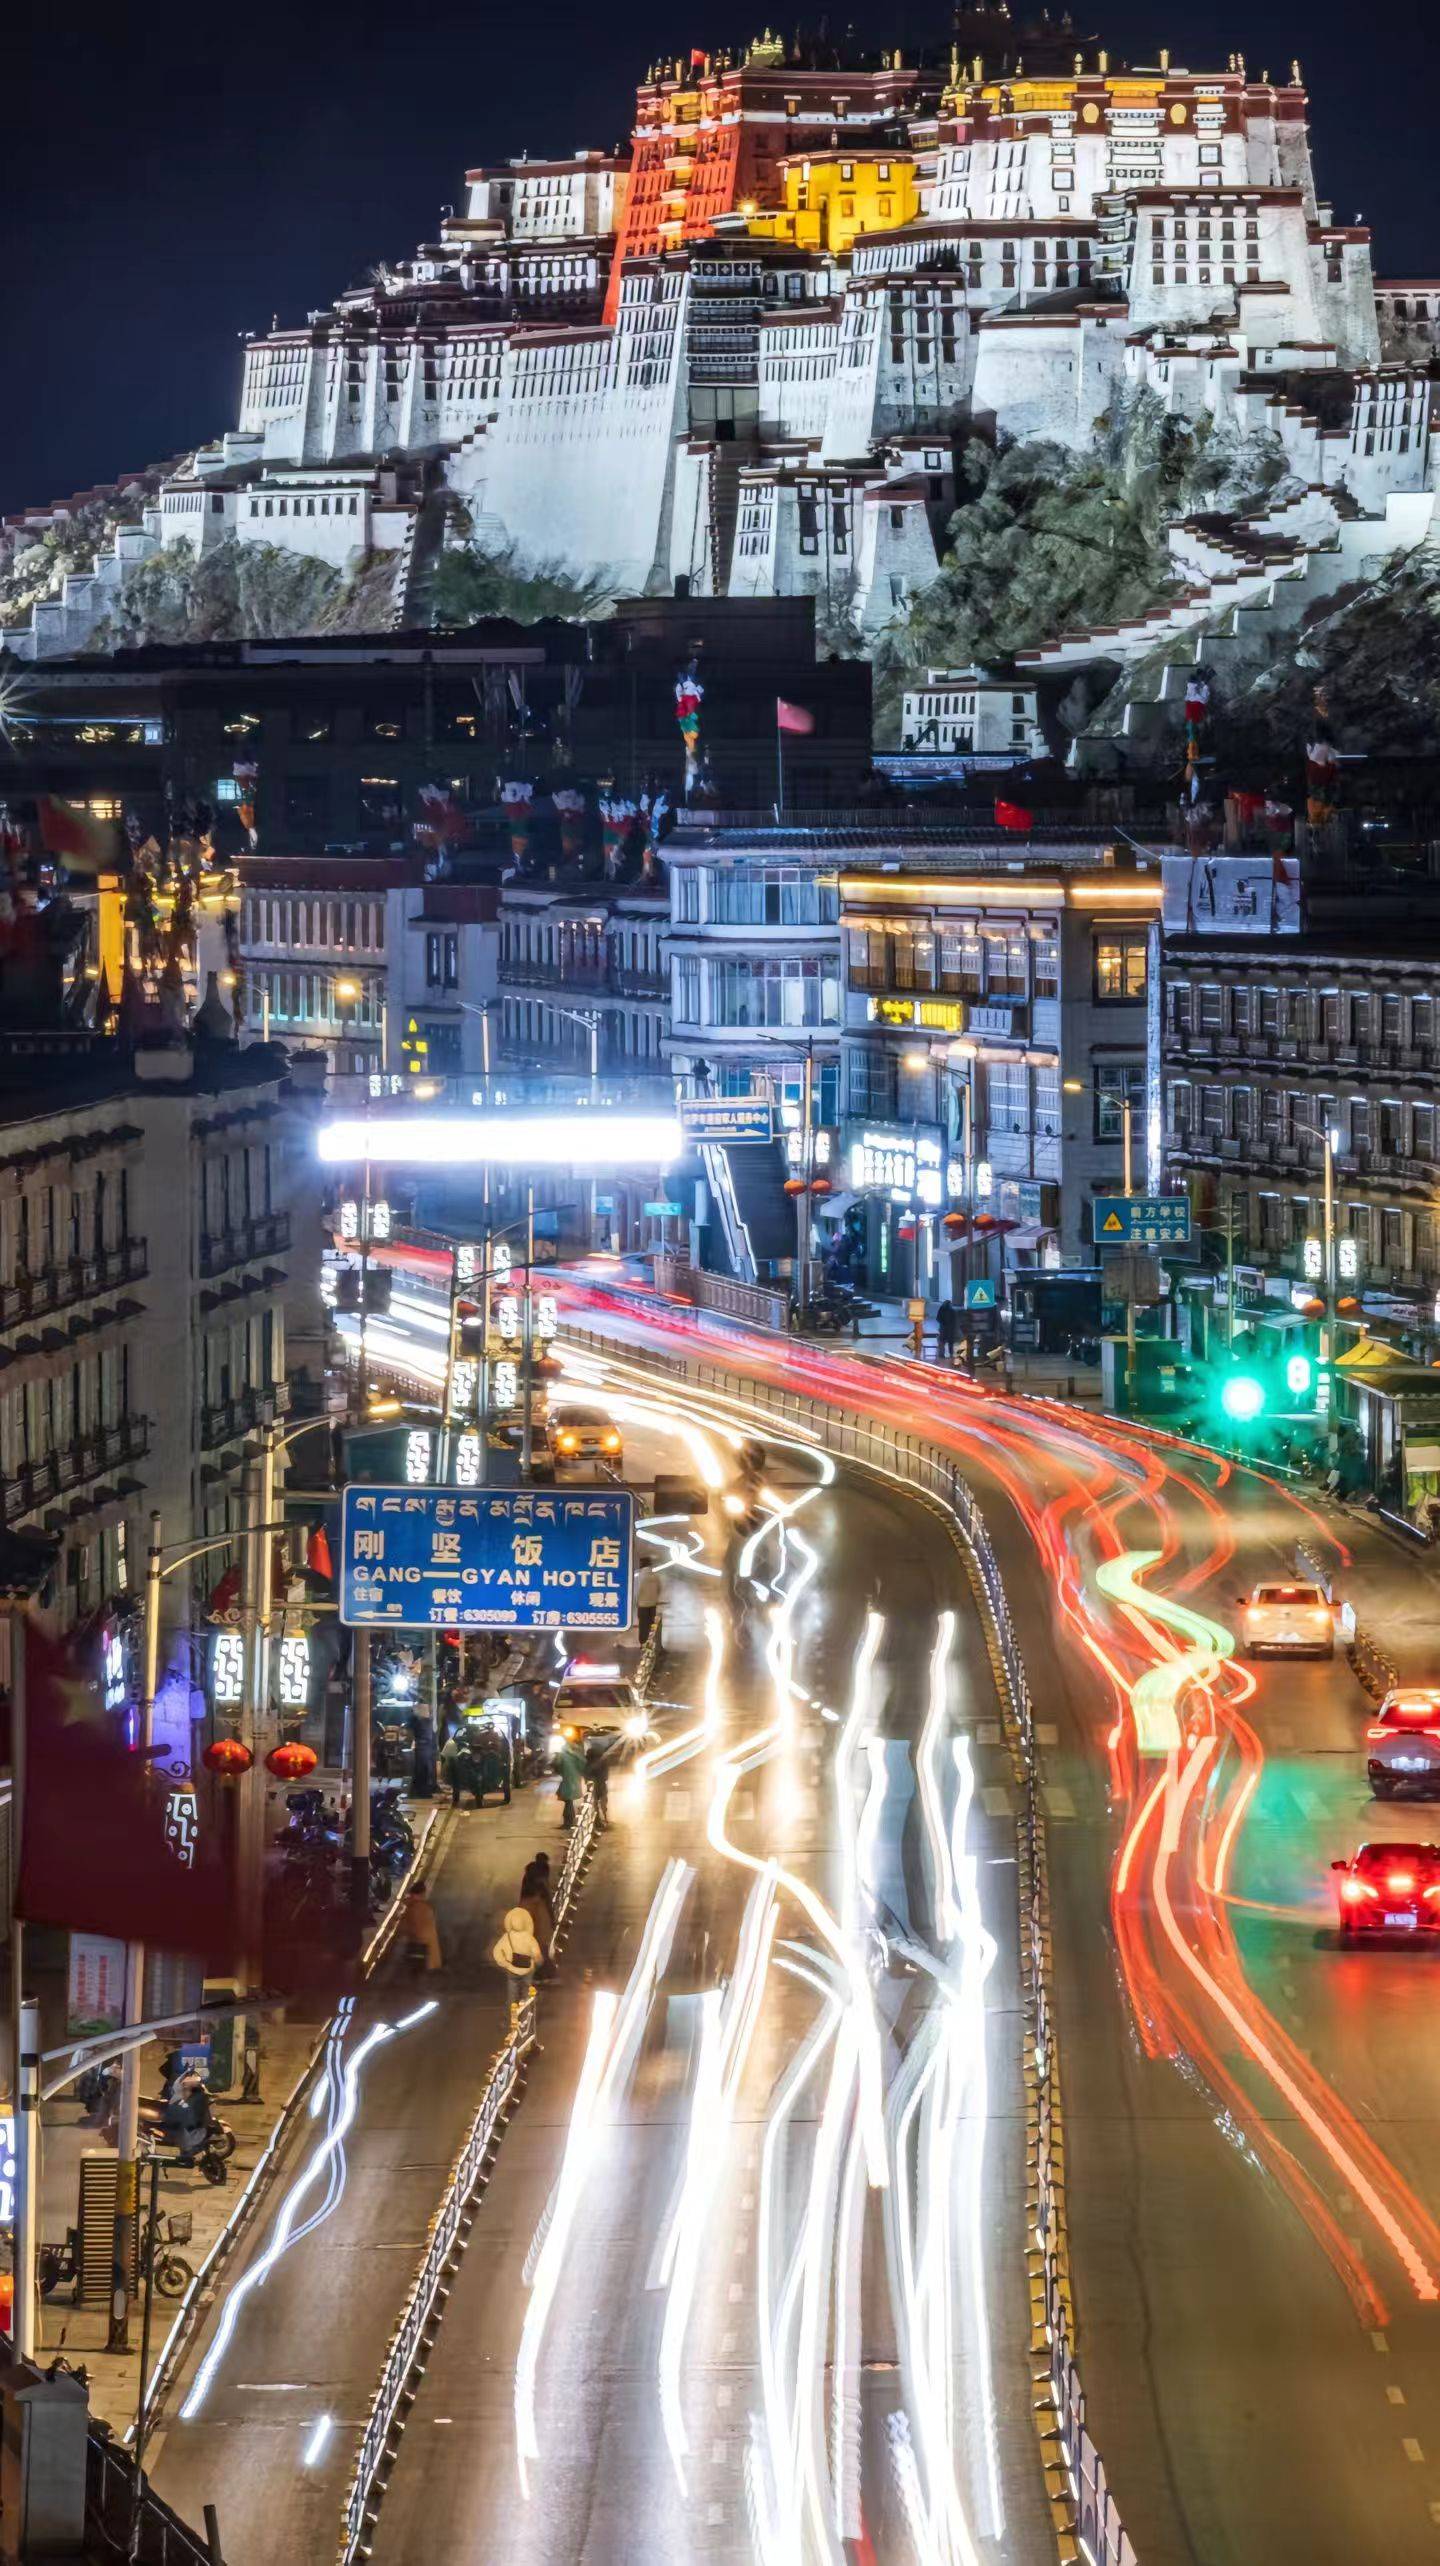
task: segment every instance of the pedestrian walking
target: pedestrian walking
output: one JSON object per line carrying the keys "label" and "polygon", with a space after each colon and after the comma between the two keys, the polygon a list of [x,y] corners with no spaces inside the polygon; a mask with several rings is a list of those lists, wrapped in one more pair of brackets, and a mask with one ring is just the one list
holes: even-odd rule
{"label": "pedestrian walking", "polygon": [[410,1725],[413,1744],[411,1792],[414,1798],[433,1798],[436,1790],[436,1741],[434,1724],[427,1707],[419,1707],[411,1714]]}
{"label": "pedestrian walking", "polygon": [[936,1313],[937,1361],[947,1364],[953,1364],[958,1330],[958,1315],[952,1302],[947,1298],[939,1304]]}
{"label": "pedestrian walking", "polygon": [[567,1738],[561,1748],[558,1760],[559,1775],[558,1792],[562,1810],[562,1829],[567,1832],[574,1828],[575,1807],[585,1775],[585,1765],[579,1750],[573,1742]]}
{"label": "pedestrian walking", "polygon": [[594,1793],[597,1826],[608,1827],[609,1754],[610,1749],[602,1738],[597,1737],[590,1740],[586,1749],[584,1771]]}
{"label": "pedestrian walking", "polygon": [[520,1887],[519,1902],[527,1911],[541,1955],[540,1977],[549,1978],[558,1974],[553,1954],[557,1923],[553,1897],[550,1857],[547,1852],[538,1851],[526,1866]]}
{"label": "pedestrian walking", "polygon": [[528,1995],[541,1962],[541,1954],[528,1909],[517,1905],[505,1914],[501,1936],[493,1947],[493,1959],[512,1981],[512,1998],[517,2004]]}
{"label": "pedestrian walking", "polygon": [[457,1728],[450,1735],[441,1751],[439,1766],[442,1782],[450,1788],[452,1808],[459,1809],[462,1793],[469,1792],[475,1805],[480,1806],[479,1777],[466,1728]]}
{"label": "pedestrian walking", "polygon": [[639,1639],[642,1650],[647,1646],[661,1603],[661,1588],[660,1577],[653,1563],[648,1560],[641,1566],[636,1582],[636,1607]]}
{"label": "pedestrian walking", "polygon": [[427,1974],[439,1971],[443,1965],[437,1924],[427,1885],[423,1878],[413,1883],[407,1895],[402,1918],[402,1934],[409,1944],[423,1948]]}

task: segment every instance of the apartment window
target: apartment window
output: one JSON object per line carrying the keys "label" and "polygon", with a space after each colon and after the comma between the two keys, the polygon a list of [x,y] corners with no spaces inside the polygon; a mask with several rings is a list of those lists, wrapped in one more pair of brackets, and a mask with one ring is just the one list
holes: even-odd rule
{"label": "apartment window", "polygon": [[878,1046],[857,1045],[849,1051],[848,1090],[850,1114],[858,1118],[892,1119],[896,1111],[896,1059],[893,1053]]}
{"label": "apartment window", "polygon": [[360,824],[365,828],[389,828],[398,826],[402,816],[399,778],[392,776],[367,776],[360,779],[358,800]]}
{"label": "apartment window", "polygon": [[1203,1033],[1216,1033],[1223,1029],[1225,992],[1219,984],[1203,984],[1199,990],[1198,1028]]}
{"label": "apartment window", "polygon": [[698,924],[700,917],[700,876],[697,868],[676,868],[672,874],[672,902],[674,918],[678,924]]}
{"label": "apartment window", "polygon": [[1058,941],[1052,933],[1034,939],[1032,950],[1032,962],[1035,998],[1053,999],[1059,995],[1059,964]]}
{"label": "apartment window", "polygon": [[429,932],[426,936],[426,983],[429,988],[454,989],[458,983],[458,935],[453,932]]}
{"label": "apartment window", "polygon": [[285,825],[289,830],[309,832],[323,831],[329,823],[329,778],[322,775],[291,774],[286,778],[284,790]]}
{"label": "apartment window", "polygon": [[1145,997],[1148,984],[1148,935],[1143,932],[1102,935],[1095,940],[1095,998],[1100,1003],[1132,1003]]}
{"label": "apartment window", "polygon": [[1029,1127],[1028,1071],[1023,1063],[989,1062],[985,1069],[985,1093],[987,1126],[989,1133],[1024,1133]]}
{"label": "apartment window", "polygon": [[1128,1102],[1131,1108],[1132,1142],[1143,1138],[1146,1091],[1146,1071],[1143,1063],[1105,1063],[1096,1065],[1094,1083],[1094,1136],[1097,1142],[1119,1142],[1123,1139],[1124,1106]]}
{"label": "apartment window", "polygon": [[1034,1073],[1034,1115],[1037,1136],[1049,1138],[1058,1136],[1060,1129],[1060,1069],[1056,1066],[1038,1066]]}
{"label": "apartment window", "polygon": [[986,936],[987,995],[1023,998],[1028,991],[1028,940],[1022,932]]}
{"label": "apartment window", "polygon": [[1169,1089],[1168,1125],[1171,1131],[1178,1136],[1184,1136],[1190,1129],[1192,1113],[1192,1089],[1187,1081],[1173,1081]]}
{"label": "apartment window", "polygon": [[701,984],[699,959],[695,957],[680,956],[673,959],[673,1011],[677,1021],[693,1024],[701,1022]]}

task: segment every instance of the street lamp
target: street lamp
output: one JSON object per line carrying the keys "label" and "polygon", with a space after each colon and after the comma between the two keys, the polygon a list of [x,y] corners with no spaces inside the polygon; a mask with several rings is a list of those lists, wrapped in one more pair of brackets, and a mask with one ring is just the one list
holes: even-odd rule
{"label": "street lamp", "polygon": [[[589,1037],[589,1071],[590,1101],[593,1108],[598,1099],[599,1034],[602,1018],[599,1010],[579,1010],[557,1005],[556,1013],[586,1029]],[[592,1249],[595,1243],[597,1212],[597,1179],[592,1167],[589,1183],[589,1236]]]}
{"label": "street lamp", "polygon": [[1295,1116],[1294,1128],[1321,1140],[1323,1152],[1323,1231],[1322,1235],[1324,1318],[1321,1347],[1321,1363],[1329,1366],[1334,1348],[1336,1281],[1334,1175],[1335,1158],[1342,1144],[1342,1134],[1338,1126],[1327,1121],[1322,1125]]}

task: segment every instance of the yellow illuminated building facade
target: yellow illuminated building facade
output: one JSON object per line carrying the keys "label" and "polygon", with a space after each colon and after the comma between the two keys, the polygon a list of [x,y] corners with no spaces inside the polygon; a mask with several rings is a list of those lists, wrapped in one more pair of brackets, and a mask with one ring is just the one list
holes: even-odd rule
{"label": "yellow illuminated building facade", "polygon": [[857,235],[891,230],[913,222],[920,211],[914,158],[893,151],[860,153],[840,148],[789,157],[780,166],[783,206],[766,212],[742,203],[748,229],[756,235],[839,256],[848,253]]}

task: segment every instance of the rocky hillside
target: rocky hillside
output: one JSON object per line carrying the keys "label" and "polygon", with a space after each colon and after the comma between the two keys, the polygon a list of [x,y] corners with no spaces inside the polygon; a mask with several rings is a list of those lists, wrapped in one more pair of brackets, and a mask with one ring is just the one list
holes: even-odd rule
{"label": "rocky hillside", "polygon": [[997,665],[1055,635],[1141,614],[1179,584],[1165,541],[1167,524],[1199,509],[1238,509],[1283,486],[1285,465],[1279,446],[1269,438],[1242,439],[1174,418],[1147,392],[1117,401],[1092,449],[1079,454],[1045,441],[995,448],[974,436],[963,441],[957,459],[958,507],[951,521],[949,546],[938,577],[876,649],[877,695],[881,739],[898,738],[899,693],[908,671],[925,666]]}
{"label": "rocky hillside", "polygon": [[228,541],[199,556],[183,539],[162,549],[133,571],[114,610],[97,626],[89,647],[99,653],[151,643],[176,644],[247,638],[275,638],[323,632],[361,632],[387,629],[394,611],[398,554],[371,555],[347,575],[321,562],[276,547]]}

